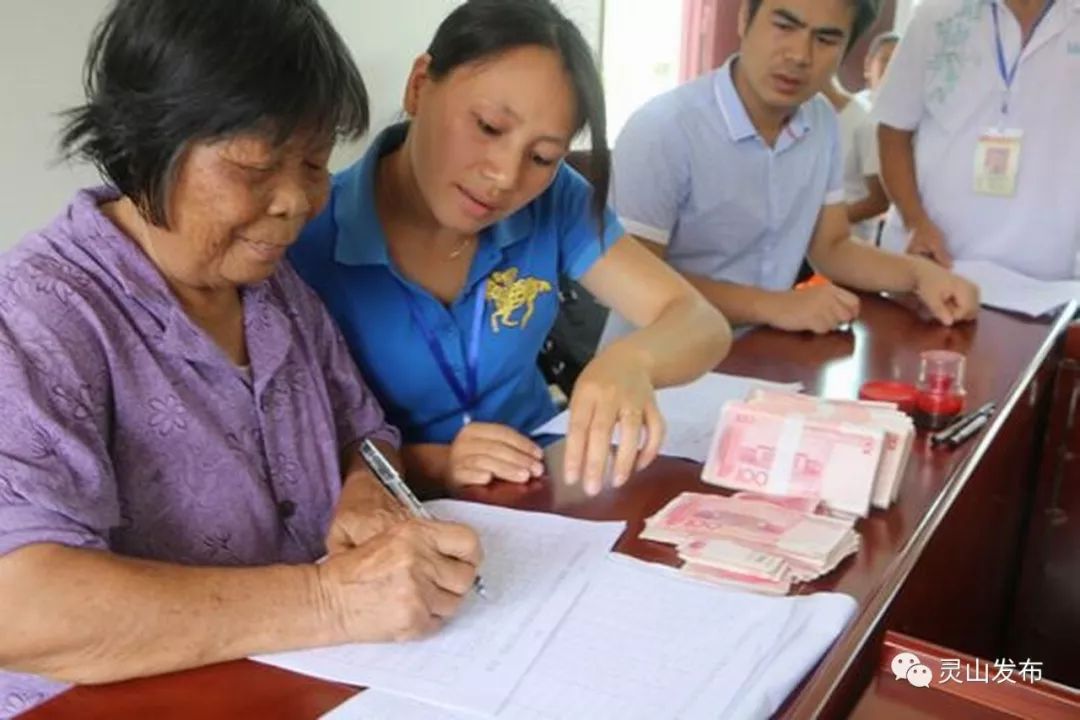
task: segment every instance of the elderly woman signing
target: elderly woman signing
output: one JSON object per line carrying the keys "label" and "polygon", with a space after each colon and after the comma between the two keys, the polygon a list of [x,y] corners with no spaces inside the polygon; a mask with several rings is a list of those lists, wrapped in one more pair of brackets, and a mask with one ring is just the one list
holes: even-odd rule
{"label": "elderly woman signing", "polygon": [[281,260],[304,224],[320,211],[328,195],[327,163],[334,139],[366,130],[367,100],[361,77],[315,0],[232,0],[225,2],[118,0],[98,29],[87,60],[88,103],[71,113],[63,145],[97,164],[110,185],[81,192],[55,221],[0,258],[0,717],[10,717],[40,702],[68,683],[99,683],[180,669],[256,653],[351,641],[386,641],[424,634],[454,613],[475,575],[480,553],[476,534],[461,526],[403,519],[354,451],[358,441],[369,437],[394,459],[398,436],[359,376],[339,333],[316,297]]}

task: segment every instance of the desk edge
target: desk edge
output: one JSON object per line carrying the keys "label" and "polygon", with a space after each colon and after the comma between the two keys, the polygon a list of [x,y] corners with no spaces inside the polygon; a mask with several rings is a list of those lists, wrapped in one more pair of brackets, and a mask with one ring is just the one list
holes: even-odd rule
{"label": "desk edge", "polygon": [[1054,321],[1045,339],[1024,370],[1010,388],[1005,400],[987,430],[980,438],[973,452],[951,475],[938,499],[933,503],[888,571],[886,578],[868,600],[866,606],[827,654],[791,707],[790,717],[822,717],[839,686],[848,675],[852,665],[888,609],[942,521],[957,499],[1024,393],[1077,314],[1078,301],[1073,300],[1063,309]]}

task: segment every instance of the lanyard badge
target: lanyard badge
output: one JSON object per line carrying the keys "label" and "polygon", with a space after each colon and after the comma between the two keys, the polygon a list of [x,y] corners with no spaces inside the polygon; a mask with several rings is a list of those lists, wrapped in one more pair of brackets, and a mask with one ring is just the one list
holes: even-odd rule
{"label": "lanyard badge", "polygon": [[466,351],[465,386],[460,382],[443,350],[442,346],[423,313],[411,291],[407,288],[402,288],[406,296],[413,321],[419,329],[440,371],[459,403],[462,411],[463,425],[468,425],[473,419],[473,413],[478,400],[478,378],[479,346],[483,329],[483,315],[486,298],[487,280],[476,291],[469,343]]}
{"label": "lanyard badge", "polygon": [[[1011,66],[1006,62],[1001,30],[999,5],[994,2],[991,6],[995,33],[995,45],[998,70],[1004,85],[999,127],[986,130],[977,142],[974,164],[974,189],[977,194],[1010,198],[1016,194],[1018,182],[1023,136],[1023,130],[1007,128],[1012,90],[1027,42],[1022,40],[1020,50]],[[1053,5],[1053,0],[1048,0],[1033,26],[1028,39],[1033,36]]]}
{"label": "lanyard badge", "polygon": [[1003,197],[1011,197],[1016,195],[1022,139],[1022,132],[1018,130],[988,130],[979,139],[976,149],[974,176],[974,191],[979,194]]}

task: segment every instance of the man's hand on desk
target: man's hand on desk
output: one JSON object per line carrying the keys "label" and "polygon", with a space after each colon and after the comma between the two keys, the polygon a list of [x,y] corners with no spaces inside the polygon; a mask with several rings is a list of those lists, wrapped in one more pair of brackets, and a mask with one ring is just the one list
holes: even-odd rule
{"label": "man's hand on desk", "polygon": [[336,642],[385,642],[410,640],[432,633],[457,612],[465,595],[472,588],[482,556],[479,539],[475,532],[464,525],[415,519],[410,519],[393,526],[355,548],[329,556],[325,562],[317,566],[319,606]]}
{"label": "man's hand on desk", "polygon": [[857,319],[860,309],[860,302],[857,295],[830,283],[782,293],[773,293],[765,298],[764,316],[771,327],[787,331],[808,331],[818,334],[826,334]]}
{"label": "man's hand on desk", "polygon": [[914,266],[915,280],[914,292],[938,321],[947,326],[976,318],[980,305],[979,288],[967,280],[946,270],[928,259],[911,257]]}

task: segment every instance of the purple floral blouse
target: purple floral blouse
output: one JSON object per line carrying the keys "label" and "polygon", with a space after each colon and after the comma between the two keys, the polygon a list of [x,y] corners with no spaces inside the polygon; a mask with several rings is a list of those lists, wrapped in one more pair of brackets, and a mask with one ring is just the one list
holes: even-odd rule
{"label": "purple floral blouse", "polygon": [[[250,368],[240,369],[188,318],[149,259],[100,212],[98,205],[117,196],[108,189],[81,191],[62,215],[0,258],[0,556],[33,543],[56,543],[181,564],[229,566],[311,562],[324,553],[324,539],[341,486],[340,450],[362,437],[400,441],[360,376],[335,325],[313,292],[284,264],[268,280],[242,290]],[[57,681],[0,671],[0,718],[9,718],[36,705],[65,687]]]}

